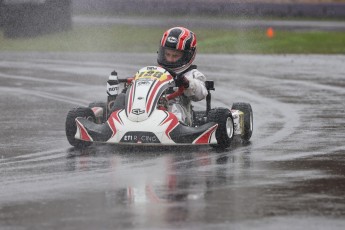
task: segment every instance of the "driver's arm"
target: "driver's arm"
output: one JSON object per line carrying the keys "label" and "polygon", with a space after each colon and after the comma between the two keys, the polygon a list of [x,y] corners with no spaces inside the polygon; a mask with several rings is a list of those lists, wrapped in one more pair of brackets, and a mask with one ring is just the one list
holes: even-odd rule
{"label": "driver's arm", "polygon": [[199,101],[205,99],[208,93],[205,84],[206,78],[201,72],[196,69],[194,69],[190,71],[184,74],[184,75],[189,82],[189,87],[184,91],[184,95],[188,97],[192,100],[195,101]]}

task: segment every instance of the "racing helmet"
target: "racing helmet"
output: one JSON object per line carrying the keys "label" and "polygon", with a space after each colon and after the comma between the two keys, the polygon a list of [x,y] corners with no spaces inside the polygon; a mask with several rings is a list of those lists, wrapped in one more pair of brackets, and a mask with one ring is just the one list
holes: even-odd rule
{"label": "racing helmet", "polygon": [[[196,54],[196,50],[197,42],[195,34],[191,31],[183,27],[173,27],[168,30],[164,33],[160,42],[160,46],[158,52],[157,63],[163,67],[171,70],[178,74],[186,70],[191,66]],[[175,57],[171,58],[168,55],[172,56],[171,54]]]}

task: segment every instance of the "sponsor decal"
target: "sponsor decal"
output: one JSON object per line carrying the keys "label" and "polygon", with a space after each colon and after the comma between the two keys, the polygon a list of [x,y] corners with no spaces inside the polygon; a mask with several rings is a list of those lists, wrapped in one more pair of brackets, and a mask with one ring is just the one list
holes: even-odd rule
{"label": "sponsor decal", "polygon": [[148,132],[127,132],[122,138],[120,142],[125,143],[160,143],[159,139],[157,137],[154,133]]}
{"label": "sponsor decal", "polygon": [[140,86],[146,85],[150,85],[152,81],[148,80],[141,79],[141,80],[137,82],[137,85]]}
{"label": "sponsor decal", "polygon": [[107,91],[108,95],[117,95],[119,91],[119,86],[117,85],[110,85],[108,82],[107,87]]}
{"label": "sponsor decal", "polygon": [[167,39],[168,42],[173,43],[177,43],[177,38],[171,36],[170,35]]}
{"label": "sponsor decal", "polygon": [[136,114],[134,115],[139,115],[145,113],[145,110],[142,110],[138,108],[137,109],[133,109],[131,113]]}
{"label": "sponsor decal", "polygon": [[155,66],[149,66],[148,65],[147,70],[157,70],[157,67]]}
{"label": "sponsor decal", "polygon": [[110,87],[107,89],[111,92],[112,91],[118,91],[119,89],[119,87],[117,86],[113,86],[115,87]]}

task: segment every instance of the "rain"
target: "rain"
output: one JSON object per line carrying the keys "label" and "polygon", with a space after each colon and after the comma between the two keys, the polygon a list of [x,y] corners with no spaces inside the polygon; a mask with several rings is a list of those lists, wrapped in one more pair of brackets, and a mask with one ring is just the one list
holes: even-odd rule
{"label": "rain", "polygon": [[[332,0],[282,0],[278,1],[260,0],[193,0],[187,1],[133,0],[0,0],[0,180],[0,229],[257,229],[343,229],[345,212],[345,144],[345,69],[344,30],[345,1]],[[253,132],[249,142],[234,138],[227,149],[218,149],[209,145],[153,146],[95,143],[85,148],[73,147],[67,139],[65,127],[67,114],[72,108],[85,107],[94,102],[107,102],[107,82],[112,71],[116,70],[120,80],[133,77],[138,70],[145,66],[157,65],[157,52],[163,32],[174,26],[183,26],[195,32],[198,40],[198,51],[194,62],[207,79],[214,81],[215,90],[211,92],[211,108],[231,108],[232,104],[238,102],[250,103],[253,113]],[[206,101],[193,102],[193,110],[205,110]]]}

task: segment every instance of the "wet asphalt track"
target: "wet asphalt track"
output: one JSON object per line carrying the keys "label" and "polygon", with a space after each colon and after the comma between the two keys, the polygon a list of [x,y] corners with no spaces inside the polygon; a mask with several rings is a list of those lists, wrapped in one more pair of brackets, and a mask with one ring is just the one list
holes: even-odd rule
{"label": "wet asphalt track", "polygon": [[345,224],[345,118],[345,56],[314,56],[292,55],[281,56],[239,55],[199,55],[196,61],[201,71],[215,81],[216,90],[213,94],[213,106],[229,106],[236,101],[250,102],[254,111],[254,131],[251,143],[245,146],[236,143],[226,152],[216,152],[209,147],[158,149],[125,149],[110,145],[97,145],[82,151],[74,150],[67,142],[64,131],[65,116],[70,108],[106,98],[105,86],[108,74],[115,68],[123,78],[130,76],[143,66],[154,63],[155,55],[113,54],[58,54],[36,53],[0,53],[1,134],[0,153],[0,229],[12,230],[23,229],[230,229],[343,229]]}

